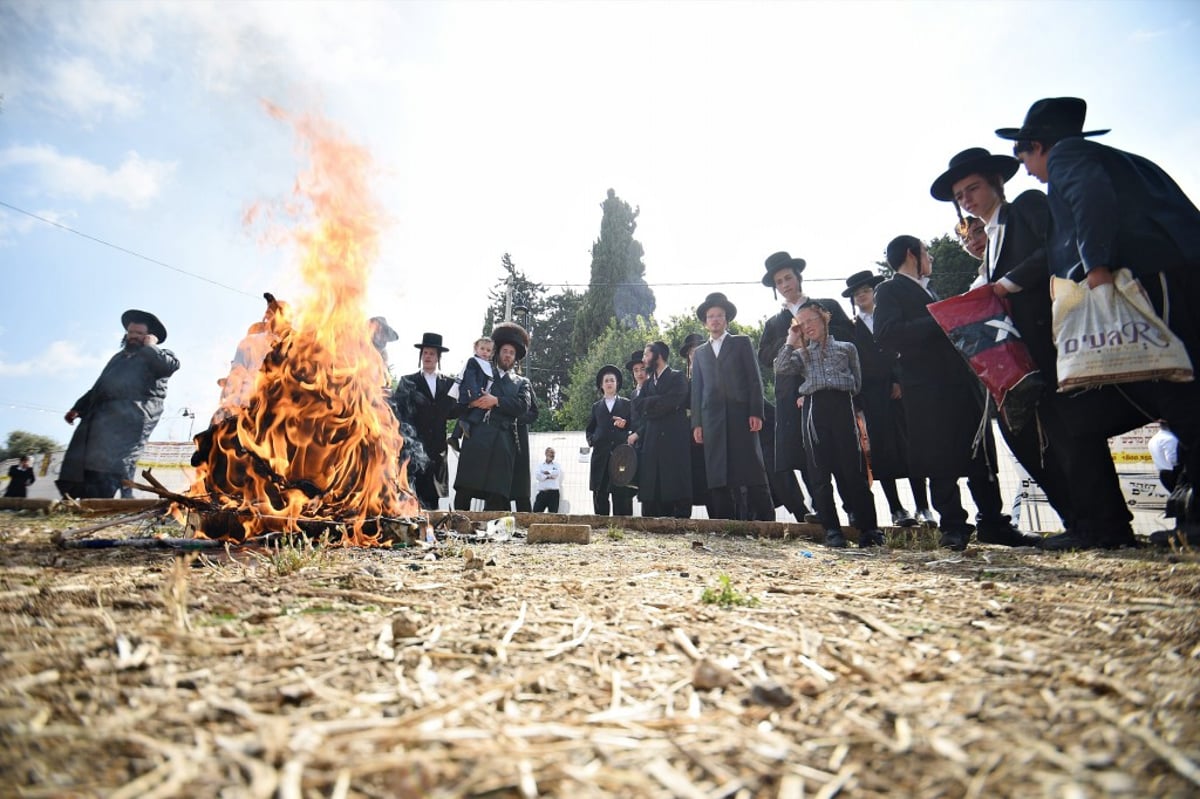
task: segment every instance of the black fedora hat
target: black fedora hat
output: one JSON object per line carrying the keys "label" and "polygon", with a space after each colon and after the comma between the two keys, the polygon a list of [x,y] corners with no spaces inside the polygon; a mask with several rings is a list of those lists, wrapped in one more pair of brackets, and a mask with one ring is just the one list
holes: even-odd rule
{"label": "black fedora hat", "polygon": [[610,364],[606,364],[599,369],[595,378],[595,383],[597,390],[602,390],[602,381],[605,375],[610,373],[614,375],[617,382],[617,390],[619,391],[623,384],[623,373],[617,366]]}
{"label": "black fedora hat", "polygon": [[944,202],[953,200],[953,184],[973,174],[999,174],[1006,183],[1019,169],[1020,162],[1014,157],[1007,155],[993,155],[983,148],[974,147],[960,152],[951,158],[948,169],[944,172],[932,183],[930,191],[933,198]]}
{"label": "black fedora hat", "polygon": [[149,333],[155,335],[159,343],[165,342],[167,335],[166,328],[155,315],[145,311],[135,309],[131,309],[124,312],[121,317],[121,324],[124,329],[135,323],[145,324]]}
{"label": "black fedora hat", "polygon": [[632,372],[634,366],[638,364],[644,364],[644,350],[639,350],[634,352],[630,355],[628,360],[625,364],[626,369]]}
{"label": "black fedora hat", "polygon": [[873,273],[868,270],[862,270],[852,275],[846,279],[847,288],[842,292],[841,296],[848,298],[852,297],[856,291],[864,286],[876,287],[886,279],[879,274]]}
{"label": "black fedora hat", "polygon": [[709,294],[703,303],[698,307],[696,312],[698,319],[702,322],[706,321],[706,315],[709,309],[713,307],[721,307],[725,310],[727,322],[731,321],[736,317],[737,309],[726,297],[723,293],[717,292]]}
{"label": "black fedora hat", "polygon": [[705,337],[697,333],[689,333],[685,338],[678,350],[678,355],[685,360],[687,359],[692,350],[704,343]]}
{"label": "black fedora hat", "polygon": [[440,334],[429,332],[424,332],[422,342],[414,345],[415,348],[422,349],[427,347],[436,349],[441,353],[448,352],[450,349],[443,346],[443,338]]}
{"label": "black fedora hat", "polygon": [[521,326],[513,322],[502,322],[493,329],[491,336],[495,346],[495,351],[498,355],[501,345],[508,344],[513,345],[516,351],[516,360],[522,360],[526,355],[530,340],[528,332]]}
{"label": "black fedora hat", "polygon": [[771,254],[765,261],[766,272],[762,280],[763,286],[774,287],[773,277],[776,272],[786,268],[792,268],[799,274],[805,269],[806,263],[804,259],[794,258],[785,250]]}
{"label": "black fedora hat", "polygon": [[1108,133],[1111,129],[1083,131],[1083,124],[1086,116],[1087,104],[1082,98],[1061,97],[1059,98],[1045,98],[1037,101],[1030,107],[1021,128],[1002,128],[995,131],[1000,138],[1012,140],[1033,139],[1031,140],[1098,136]]}

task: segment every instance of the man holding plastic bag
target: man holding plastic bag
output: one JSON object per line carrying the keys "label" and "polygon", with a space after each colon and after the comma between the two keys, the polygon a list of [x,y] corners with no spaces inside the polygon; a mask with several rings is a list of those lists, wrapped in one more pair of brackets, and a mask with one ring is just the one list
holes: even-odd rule
{"label": "man holding plastic bag", "polygon": [[[1014,153],[1031,175],[1047,184],[1052,220],[1047,253],[1055,297],[1054,320],[1060,388],[1116,385],[1116,392],[1143,417],[1137,424],[1163,417],[1180,438],[1187,481],[1194,483],[1200,472],[1200,388],[1190,375],[1200,350],[1200,212],[1164,170],[1144,158],[1087,140],[1109,130],[1083,131],[1087,103],[1077,98],[1047,98],[1032,104],[1021,128],[1002,128],[996,135],[1015,141]],[[1053,548],[1095,548],[1114,544],[1081,531],[1068,531],[1058,542],[1046,541]],[[1182,528],[1198,521],[1195,496],[1189,494],[1178,509]],[[1096,409],[1098,427],[1127,413],[1128,409],[1106,403]],[[1090,487],[1073,476],[1073,488],[1086,497]]]}

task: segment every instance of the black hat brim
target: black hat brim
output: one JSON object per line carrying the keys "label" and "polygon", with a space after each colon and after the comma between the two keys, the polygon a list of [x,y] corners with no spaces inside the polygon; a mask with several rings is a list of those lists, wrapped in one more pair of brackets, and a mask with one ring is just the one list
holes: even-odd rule
{"label": "black hat brim", "polygon": [[953,184],[972,174],[999,174],[1006,183],[1019,170],[1020,162],[1012,156],[990,154],[986,157],[982,157],[958,164],[942,173],[931,185],[930,193],[937,200],[947,202],[953,200]]}
{"label": "black hat brim", "polygon": [[[1046,137],[1064,138],[1063,133],[1046,129],[1028,128],[1003,128],[995,130],[996,135],[1003,139],[1016,141],[1024,139],[1036,140]],[[1092,137],[1108,134],[1112,129],[1101,129],[1067,134],[1067,137]]]}
{"label": "black hat brim", "polygon": [[859,282],[847,287],[841,294],[842,297],[849,299],[861,288],[868,286],[874,288],[887,279],[881,275],[875,274],[868,280]]}
{"label": "black hat brim", "polygon": [[726,321],[729,322],[733,321],[737,313],[736,305],[734,305],[726,299],[723,301],[707,301],[701,304],[697,309],[697,317],[699,321],[705,322],[707,311],[714,307],[720,307],[724,309],[726,313]]}
{"label": "black hat brim", "polygon": [[136,323],[145,324],[149,332],[157,337],[159,343],[165,342],[167,338],[167,332],[165,327],[155,315],[138,309],[130,309],[123,313],[121,317],[122,328],[127,328],[131,324]]}
{"label": "black hat brim", "polygon": [[802,273],[806,266],[806,260],[799,258],[791,258],[790,260],[782,262],[768,269],[764,275],[761,282],[764,286],[774,288],[774,282],[773,278],[775,273],[784,269],[792,268],[798,274]]}
{"label": "black hat brim", "polygon": [[617,382],[617,390],[620,391],[623,385],[623,371],[614,365],[609,364],[602,367],[596,374],[595,383],[597,390],[602,390],[601,384],[604,376],[610,373],[615,375]]}

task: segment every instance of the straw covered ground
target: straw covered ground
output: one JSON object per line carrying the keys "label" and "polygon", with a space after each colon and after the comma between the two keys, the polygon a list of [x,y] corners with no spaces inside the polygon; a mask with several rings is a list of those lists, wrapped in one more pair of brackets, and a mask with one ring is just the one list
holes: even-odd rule
{"label": "straw covered ground", "polygon": [[[1149,550],[1057,555],[974,546],[961,556],[932,548],[926,537],[881,552],[831,551],[803,538],[760,539],[737,532],[657,534],[601,527],[586,545],[450,542],[428,549],[328,549],[200,555],[133,549],[59,549],[51,535],[93,522],[73,515],[0,512],[0,794],[10,796],[207,797],[473,797],[1196,796],[1200,786],[1200,557]],[[96,533],[96,537],[133,536],[154,531],[144,520]]]}

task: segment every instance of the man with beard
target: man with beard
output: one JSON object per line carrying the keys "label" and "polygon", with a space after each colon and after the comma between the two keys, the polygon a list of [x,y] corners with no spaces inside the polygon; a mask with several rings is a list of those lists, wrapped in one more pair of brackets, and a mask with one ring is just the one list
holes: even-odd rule
{"label": "man with beard", "polygon": [[642,507],[643,516],[688,518],[691,506],[690,437],[686,411],[689,397],[687,381],[683,374],[667,366],[670,351],[666,342],[656,341],[645,346],[643,360],[649,377],[633,401],[634,416],[641,428],[641,453],[638,476],[638,494]]}
{"label": "man with beard", "polygon": [[409,465],[409,482],[424,509],[437,509],[440,498],[447,495],[448,473],[446,459],[447,451],[446,430],[447,420],[458,416],[458,405],[450,393],[454,383],[453,379],[439,373],[441,354],[450,351],[444,346],[441,334],[425,332],[421,342],[413,345],[420,351],[420,371],[403,377],[413,402],[413,414],[412,425],[428,459],[427,465],[419,470]]}
{"label": "man with beard", "polygon": [[[1083,131],[1087,105],[1081,98],[1062,97],[1041,99],[1031,106],[1021,127],[997,129],[997,136],[1014,141],[1014,153],[1030,174],[1047,185],[1052,224],[1047,246],[1050,272],[1058,277],[1087,282],[1091,290],[1113,283],[1115,271],[1126,267],[1139,282],[1156,312],[1183,343],[1194,367],[1200,358],[1200,211],[1168,174],[1149,159],[1087,140],[1109,130]],[[1090,392],[1092,407],[1072,406],[1072,413],[1063,413],[1075,430],[1095,440],[1162,417],[1180,439],[1187,478],[1194,484],[1200,469],[1200,384],[1162,381],[1144,381],[1120,385],[1116,392],[1123,401],[1096,403],[1108,389]],[[1072,487],[1078,496],[1086,497],[1093,522],[1045,541],[1050,549],[1112,548],[1134,543],[1123,512],[1112,493],[1107,467],[1097,471],[1098,463],[1081,458],[1070,463]],[[1193,491],[1179,510],[1190,541],[1200,545],[1200,505]],[[1130,418],[1129,407],[1134,407],[1144,418]]]}
{"label": "man with beard", "polygon": [[122,314],[121,323],[125,331],[121,349],[106,365],[93,387],[75,402],[64,417],[69,425],[81,419],[66,452],[56,484],[62,494],[76,498],[111,498],[134,471],[137,461],[162,414],[168,379],[181,365],[171,351],[158,347],[167,338],[167,331],[157,317],[148,312],[131,309]]}
{"label": "man with beard", "polygon": [[484,409],[487,413],[485,419],[473,427],[470,435],[463,443],[455,481],[455,509],[469,510],[471,498],[479,497],[484,500],[486,510],[509,510],[518,448],[517,422],[530,410],[532,390],[529,381],[514,371],[515,363],[526,355],[530,339],[528,333],[520,326],[511,322],[501,322],[490,335],[495,344],[493,382],[488,393],[472,401],[468,407]]}
{"label": "man with beard", "polygon": [[774,507],[769,488],[759,440],[764,414],[763,385],[750,337],[728,333],[728,323],[736,317],[737,309],[721,292],[710,293],[695,312],[709,333],[709,340],[697,347],[693,355],[693,375],[691,391],[691,422],[694,440],[704,446],[706,477],[716,518],[736,519],[736,499],[741,487],[746,489],[749,517],[754,520],[774,521]]}
{"label": "man with beard", "polygon": [[[766,258],[762,283],[783,299],[783,309],[766,320],[757,353],[759,368],[773,374],[775,359],[787,338],[789,329],[799,308],[809,303],[819,304],[831,314],[830,335],[837,340],[850,341],[852,331],[851,322],[837,301],[830,299],[811,299],[803,293],[802,274],[807,264],[804,259],[794,257],[782,250]],[[807,459],[804,451],[800,427],[800,413],[794,402],[801,378],[793,374],[776,375],[774,443],[774,473],[771,480],[783,502],[799,521],[818,522],[816,516],[808,511],[794,471],[799,469],[811,497],[812,491],[807,472]],[[790,398],[786,403],[778,400],[782,397]]]}

